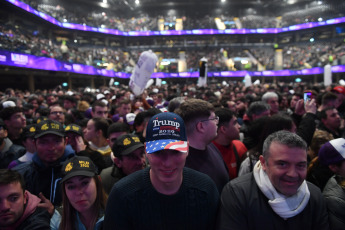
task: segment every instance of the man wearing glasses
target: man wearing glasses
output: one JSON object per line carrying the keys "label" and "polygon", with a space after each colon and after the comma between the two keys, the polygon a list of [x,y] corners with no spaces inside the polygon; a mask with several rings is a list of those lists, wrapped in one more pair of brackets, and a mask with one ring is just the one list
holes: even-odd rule
{"label": "man wearing glasses", "polygon": [[55,104],[49,107],[50,110],[48,118],[52,120],[58,121],[59,122],[64,125],[65,121],[65,111],[63,107],[58,104]]}
{"label": "man wearing glasses", "polygon": [[217,137],[217,125],[220,119],[215,115],[214,108],[212,104],[203,100],[197,99],[189,99],[181,104],[176,113],[181,116],[184,121],[186,126],[187,138],[189,142],[189,154],[186,160],[186,164],[185,166],[206,174],[212,178],[217,187],[220,194],[223,187],[229,180],[229,175],[227,167],[223,159],[221,154],[214,144],[210,143]]}

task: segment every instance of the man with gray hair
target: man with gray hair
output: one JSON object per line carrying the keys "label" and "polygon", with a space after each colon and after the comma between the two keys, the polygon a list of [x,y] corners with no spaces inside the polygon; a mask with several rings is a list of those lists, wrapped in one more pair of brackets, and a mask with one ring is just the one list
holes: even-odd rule
{"label": "man with gray hair", "polygon": [[277,114],[279,110],[279,108],[278,95],[274,92],[266,92],[262,97],[262,101],[263,101],[270,105],[271,107],[271,115]]}
{"label": "man with gray hair", "polygon": [[240,131],[245,135],[250,127],[252,122],[253,121],[261,117],[268,116],[270,116],[270,105],[263,101],[256,101],[251,103],[246,113],[246,118],[243,119],[243,124],[241,127]]}
{"label": "man with gray hair", "polygon": [[269,116],[270,114],[270,109],[271,109],[270,105],[263,101],[255,101],[257,102],[252,102],[249,107],[246,114],[247,114],[248,118],[252,121],[261,117],[265,116]]}
{"label": "man with gray hair", "polygon": [[301,229],[305,230],[320,229],[329,229],[327,209],[323,198],[319,189],[314,185],[305,181],[307,170],[307,144],[302,138],[295,134],[287,131],[278,131],[268,136],[265,141],[263,147],[263,154],[255,166],[253,172],[233,180],[226,185],[221,195],[221,205],[217,223],[217,229],[264,229],[268,230],[281,229]]}

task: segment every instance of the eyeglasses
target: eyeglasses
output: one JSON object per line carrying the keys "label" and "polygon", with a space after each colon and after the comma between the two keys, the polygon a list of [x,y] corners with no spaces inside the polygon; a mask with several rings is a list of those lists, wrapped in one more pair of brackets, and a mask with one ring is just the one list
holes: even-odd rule
{"label": "eyeglasses", "polygon": [[65,113],[61,111],[54,111],[49,114],[56,115],[61,115]]}
{"label": "eyeglasses", "polygon": [[96,113],[101,115],[102,114],[108,114],[108,111],[97,111]]}
{"label": "eyeglasses", "polygon": [[204,120],[199,121],[202,122],[215,120],[218,125],[219,120],[219,116],[214,116],[216,117]]}

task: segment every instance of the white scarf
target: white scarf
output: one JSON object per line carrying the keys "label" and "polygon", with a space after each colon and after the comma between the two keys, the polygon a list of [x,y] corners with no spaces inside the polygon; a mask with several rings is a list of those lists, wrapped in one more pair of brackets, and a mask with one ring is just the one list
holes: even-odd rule
{"label": "white scarf", "polygon": [[307,184],[305,180],[298,189],[296,194],[292,196],[287,197],[282,194],[278,193],[272,184],[268,176],[261,166],[261,162],[259,160],[255,165],[253,170],[253,174],[256,182],[261,191],[262,191],[269,200],[268,202],[271,207],[276,214],[285,219],[296,216],[297,215],[304,210],[309,201],[310,193]]}

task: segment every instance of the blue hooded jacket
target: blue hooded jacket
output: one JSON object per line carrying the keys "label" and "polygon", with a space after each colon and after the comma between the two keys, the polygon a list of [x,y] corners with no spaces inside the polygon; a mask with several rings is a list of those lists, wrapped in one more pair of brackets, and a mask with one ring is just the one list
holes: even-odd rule
{"label": "blue hooded jacket", "polygon": [[48,166],[44,165],[36,152],[31,162],[24,163],[17,166],[12,169],[19,172],[24,178],[26,186],[26,190],[35,195],[38,196],[41,191],[44,196],[52,202],[54,206],[60,206],[62,203],[62,192],[60,183],[62,176],[61,170],[64,161],[70,158],[75,155],[74,150],[70,147],[66,146],[64,154],[61,158],[52,165]]}

